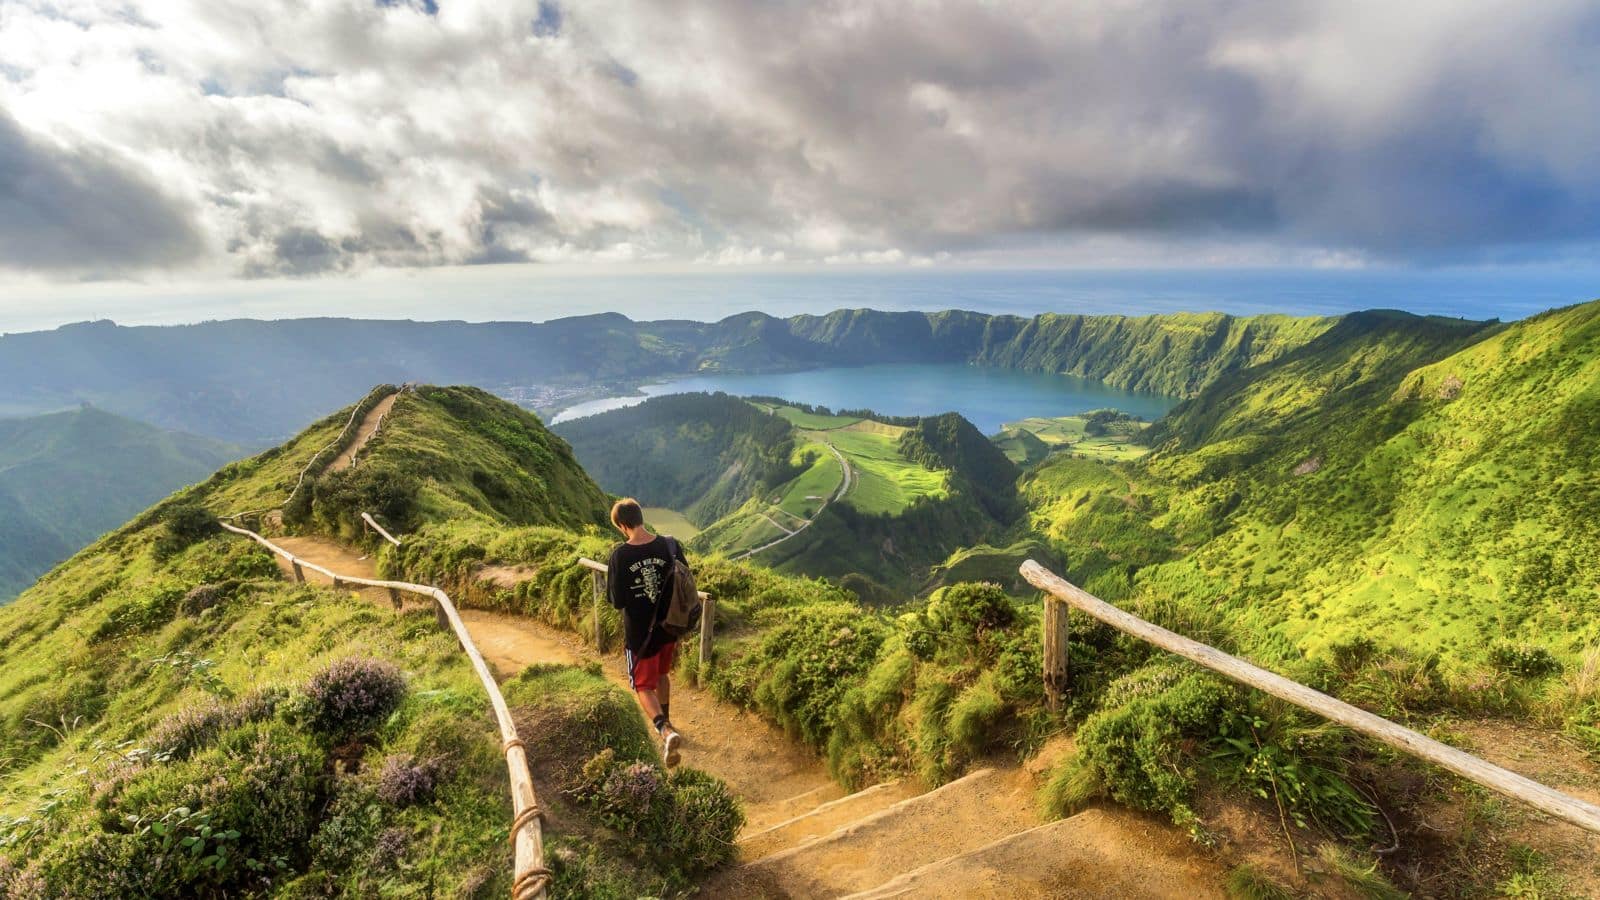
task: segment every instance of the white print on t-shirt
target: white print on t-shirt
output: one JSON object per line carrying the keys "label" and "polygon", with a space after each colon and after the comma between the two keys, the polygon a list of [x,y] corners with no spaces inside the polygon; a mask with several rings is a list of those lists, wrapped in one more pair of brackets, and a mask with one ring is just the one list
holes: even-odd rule
{"label": "white print on t-shirt", "polygon": [[663,582],[661,570],[664,566],[664,562],[658,558],[648,558],[630,565],[629,570],[639,577],[630,585],[631,589],[641,594],[654,603],[659,601]]}

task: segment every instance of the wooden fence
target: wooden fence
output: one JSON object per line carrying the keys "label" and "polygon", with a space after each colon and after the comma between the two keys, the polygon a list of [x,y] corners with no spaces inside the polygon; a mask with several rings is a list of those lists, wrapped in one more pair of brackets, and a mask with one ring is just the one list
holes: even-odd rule
{"label": "wooden fence", "polygon": [[[493,708],[502,741],[502,749],[509,772],[514,814],[511,830],[514,858],[513,900],[534,900],[545,897],[551,874],[543,864],[542,821],[527,761],[527,754],[497,683],[448,595],[438,588],[410,583],[369,579],[343,575],[301,558],[249,529],[222,522],[221,526],[229,531],[249,538],[289,562],[297,581],[305,581],[304,570],[309,568],[330,578],[336,588],[355,585],[388,589],[391,600],[398,606],[401,592],[430,597],[442,624],[452,629],[475,670]],[[362,517],[391,541],[399,543],[367,516]]]}
{"label": "wooden fence", "polygon": [[1061,606],[1075,608],[1108,625],[1242,683],[1258,689],[1419,758],[1439,766],[1515,800],[1596,833],[1600,833],[1600,806],[1575,798],[1233,656],[1150,623],[1094,597],[1030,559],[1019,568],[1022,575],[1032,585],[1047,593],[1044,673],[1046,690],[1055,708],[1067,686],[1067,613]]}
{"label": "wooden fence", "polygon": [[[593,626],[597,651],[604,651],[600,626],[602,605],[605,593],[605,580],[608,569],[607,565],[585,557],[579,559],[579,564],[591,571],[593,595]],[[702,615],[700,625],[698,659],[702,670],[710,663],[712,655],[712,641],[715,607],[715,599],[702,591],[697,593],[702,603]]]}
{"label": "wooden fence", "polygon": [[341,430],[330,443],[318,450],[310,459],[300,473],[296,483],[281,507],[287,509],[292,507],[296,498],[305,487],[314,468],[319,471],[339,455],[352,435],[352,430],[373,406],[392,393],[397,393],[404,389],[383,385],[370,391],[353,409],[350,417]]}

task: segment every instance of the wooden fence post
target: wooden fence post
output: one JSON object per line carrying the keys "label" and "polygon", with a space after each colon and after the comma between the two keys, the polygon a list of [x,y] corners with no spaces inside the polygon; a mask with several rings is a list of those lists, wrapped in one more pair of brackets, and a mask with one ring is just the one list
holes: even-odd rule
{"label": "wooden fence post", "polygon": [[295,559],[291,559],[291,564],[296,583],[304,583],[306,579],[299,560]]}
{"label": "wooden fence post", "polygon": [[1064,697],[1070,689],[1069,654],[1069,606],[1046,593],[1044,603],[1043,636],[1044,645],[1043,660],[1043,674],[1044,686],[1050,711],[1057,714],[1061,711]]}
{"label": "wooden fence post", "polygon": [[709,666],[712,655],[712,646],[713,624],[715,609],[715,601],[711,597],[703,600],[702,615],[700,626],[699,657],[700,670],[703,672]]}
{"label": "wooden fence post", "polygon": [[598,571],[591,571],[591,577],[593,596],[593,628],[597,652],[604,652],[603,636],[601,630],[601,605],[604,588],[602,580],[602,574]]}
{"label": "wooden fence post", "polygon": [[398,611],[403,608],[403,603],[398,589],[389,587],[388,592],[393,608]]}

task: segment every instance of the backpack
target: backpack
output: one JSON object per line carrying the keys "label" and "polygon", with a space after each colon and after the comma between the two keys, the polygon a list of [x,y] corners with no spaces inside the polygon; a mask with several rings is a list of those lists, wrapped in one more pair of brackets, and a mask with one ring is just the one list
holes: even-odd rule
{"label": "backpack", "polygon": [[692,571],[680,558],[681,546],[675,538],[667,537],[672,571],[671,577],[672,587],[669,606],[665,618],[659,621],[659,630],[670,640],[675,641],[697,629],[703,612],[703,606]]}

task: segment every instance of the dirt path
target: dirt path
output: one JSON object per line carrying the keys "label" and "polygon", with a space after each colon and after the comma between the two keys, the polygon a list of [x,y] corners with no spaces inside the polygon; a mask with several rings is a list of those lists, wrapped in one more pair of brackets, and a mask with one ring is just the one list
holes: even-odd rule
{"label": "dirt path", "polygon": [[[1459,722],[1457,726],[1470,739],[1473,751],[1487,760],[1586,801],[1600,804],[1600,767],[1567,737],[1519,723],[1497,720]],[[1517,840],[1546,854],[1551,865],[1566,880],[1565,889],[1578,897],[1600,897],[1600,836],[1508,802],[1505,815],[1514,817]]]}
{"label": "dirt path", "polygon": [[851,469],[846,457],[831,444],[824,442],[838,459],[842,472],[842,480],[836,493],[822,503],[810,519],[801,519],[802,523],[792,530],[780,524],[769,515],[762,513],[762,517],[785,533],[784,536],[734,556],[732,560],[742,560],[781,544],[797,536],[813,523],[829,503],[841,499],[850,488],[852,481]]}
{"label": "dirt path", "polygon": [[[672,692],[673,718],[685,737],[684,762],[719,777],[744,803],[748,821],[740,842],[745,864],[719,872],[703,887],[708,898],[835,896],[868,889],[874,898],[938,894],[963,897],[1108,896],[1220,900],[1223,872],[1175,832],[1131,813],[1104,809],[1057,822],[1040,823],[1032,799],[1051,762],[1070,750],[1067,742],[1054,742],[1023,768],[1007,763],[983,769],[926,794],[913,783],[891,783],[847,797],[813,755],[768,723],[688,685],[677,684]],[[620,654],[600,655],[577,637],[519,616],[481,610],[460,610],[469,634],[501,681],[540,661],[577,665],[598,659],[608,679],[628,687]],[[377,578],[372,559],[324,537],[283,537],[278,543],[300,557],[352,577]],[[387,608],[391,602],[385,589],[364,589],[351,592]],[[481,572],[491,578],[507,578],[514,569]],[[307,569],[307,580],[327,584],[328,578]]]}
{"label": "dirt path", "polygon": [[[719,702],[705,692],[679,682],[672,691],[673,721],[684,735],[684,762],[721,778],[743,799],[751,828],[789,818],[796,804],[813,804],[844,795],[813,755],[791,743],[780,731],[752,714]],[[460,609],[461,617],[479,650],[502,681],[532,664],[543,662],[578,664],[599,659],[608,678],[626,689],[628,680],[620,654],[600,655],[573,636],[520,616],[475,609]],[[373,560],[334,541],[318,537],[280,537],[275,542],[302,558],[353,577],[378,578]],[[389,608],[390,600],[384,589],[367,588],[353,591],[368,600]],[[329,578],[307,569],[307,580],[328,585]],[[410,601],[407,608],[424,606],[422,601]],[[289,565],[280,559],[280,566],[288,573]]]}
{"label": "dirt path", "polygon": [[385,397],[369,411],[359,424],[355,438],[350,445],[329,464],[326,471],[339,471],[349,468],[353,463],[356,456],[377,431],[383,418],[392,408],[399,393],[395,393]]}

